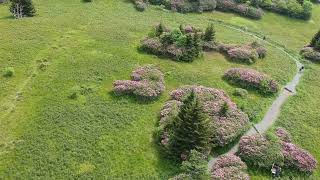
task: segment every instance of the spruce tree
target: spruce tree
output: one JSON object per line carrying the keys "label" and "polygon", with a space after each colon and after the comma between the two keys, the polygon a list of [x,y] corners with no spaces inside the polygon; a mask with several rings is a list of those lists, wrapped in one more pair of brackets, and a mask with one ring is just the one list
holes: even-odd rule
{"label": "spruce tree", "polygon": [[172,154],[180,158],[182,154],[188,154],[192,149],[196,150],[200,152],[205,152],[208,148],[212,133],[211,122],[209,118],[204,113],[196,94],[192,91],[190,95],[184,100],[179,112],[176,118],[175,118],[173,127],[172,131],[172,135],[170,139],[170,150]]}
{"label": "spruce tree", "polygon": [[205,33],[203,39],[205,41],[214,41],[215,39],[215,30],[213,24],[211,24],[206,28]]}
{"label": "spruce tree", "polygon": [[156,36],[158,36],[163,35],[161,34],[165,31],[165,27],[161,21],[158,26],[156,28],[156,33],[155,31]]}
{"label": "spruce tree", "polygon": [[314,36],[311,41],[310,44],[311,47],[315,47],[318,40],[320,40],[320,29]]}
{"label": "spruce tree", "polygon": [[199,56],[202,49],[201,48],[200,44],[201,40],[199,34],[196,32],[193,37],[193,57],[197,57]]}
{"label": "spruce tree", "polygon": [[32,0],[11,0],[10,12],[15,16],[18,18],[23,17],[31,17],[35,15],[36,11],[32,2]]}
{"label": "spruce tree", "polygon": [[316,43],[314,48],[316,49],[314,50],[320,51],[320,39],[318,39]]}

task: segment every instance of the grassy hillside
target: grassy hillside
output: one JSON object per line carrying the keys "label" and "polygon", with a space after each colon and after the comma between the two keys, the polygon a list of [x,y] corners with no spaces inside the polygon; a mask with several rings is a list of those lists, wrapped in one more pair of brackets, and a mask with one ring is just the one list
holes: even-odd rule
{"label": "grassy hillside", "polygon": [[[6,6],[0,4],[0,55],[0,70],[13,66],[16,74],[11,78],[0,77],[0,177],[6,179],[25,179],[100,178],[107,177],[111,179],[164,179],[177,171],[177,165],[164,157],[152,141],[152,135],[157,123],[159,110],[168,97],[170,91],[182,85],[196,84],[224,89],[237,104],[256,116],[255,122],[261,118],[274,97],[263,97],[251,91],[249,98],[244,100],[232,96],[235,87],[229,85],[220,78],[227,68],[245,66],[227,61],[223,56],[217,53],[206,54],[191,64],[177,62],[139,53],[137,48],[141,40],[157,21],[176,27],[180,24],[192,24],[203,28],[207,26],[211,19],[221,19],[237,25],[245,25],[252,30],[262,32],[293,50],[297,50],[307,42],[316,30],[320,17],[316,16],[309,22],[293,20],[269,13],[260,21],[249,20],[230,14],[218,13],[190,14],[186,15],[168,12],[154,7],[143,13],[137,12],[127,0],[115,0],[107,1],[97,0],[93,3],[82,3],[78,0],[50,0],[44,1],[34,0],[39,14],[35,17],[18,20],[11,19]],[[318,65],[310,65],[300,86],[298,96],[291,98],[284,108],[279,123],[289,129],[297,143],[309,150],[320,160],[319,154],[316,150],[320,143],[314,137],[319,135],[319,116],[317,112],[317,98],[312,97],[320,86],[317,77]],[[117,79],[128,79],[132,70],[137,66],[150,63],[159,65],[166,75],[166,91],[160,99],[148,104],[140,103],[129,97],[116,97],[112,92],[112,82]],[[269,53],[266,59],[257,61],[253,68],[271,75],[283,85],[292,77],[295,71],[295,64],[278,50],[268,47]],[[252,41],[252,38],[235,31],[216,25],[217,39],[224,42],[241,43]],[[93,91],[75,100],[67,99],[72,87],[77,85],[92,87]],[[320,177],[318,169],[315,177]],[[314,12],[320,12],[319,6]],[[280,20],[274,22],[275,17]]]}

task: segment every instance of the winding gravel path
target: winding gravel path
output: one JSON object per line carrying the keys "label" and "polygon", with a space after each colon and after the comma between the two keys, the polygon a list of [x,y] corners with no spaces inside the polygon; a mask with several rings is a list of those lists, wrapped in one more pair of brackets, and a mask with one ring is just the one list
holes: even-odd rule
{"label": "winding gravel path", "polygon": [[[297,68],[297,72],[293,79],[284,87],[279,95],[275,100],[265,115],[263,119],[263,120],[256,124],[252,125],[252,126],[244,135],[244,136],[249,135],[251,135],[259,133],[261,134],[268,130],[273,124],[276,120],[281,110],[281,106],[282,106],[289,96],[296,94],[296,87],[298,84],[302,75],[303,75],[303,71],[301,72],[299,71],[303,64],[299,62],[299,60],[287,52],[284,48],[269,40],[265,40],[259,36],[253,33],[249,32],[245,30],[232,25],[227,24],[221,21],[211,20],[218,23],[222,26],[238,31],[253,37],[260,40],[264,40],[266,43],[275,48],[281,51],[293,60],[295,61]],[[227,152],[224,154],[235,154],[238,150],[239,143],[235,145]],[[208,165],[209,171],[214,163],[215,163],[216,157],[210,159]]]}

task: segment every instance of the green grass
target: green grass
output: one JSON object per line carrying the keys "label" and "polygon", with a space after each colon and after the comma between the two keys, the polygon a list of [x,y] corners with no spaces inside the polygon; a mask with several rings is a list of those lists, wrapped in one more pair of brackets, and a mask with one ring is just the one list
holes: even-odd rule
{"label": "green grass", "polygon": [[[227,61],[221,54],[215,53],[206,54],[192,63],[180,63],[137,52],[140,40],[147,35],[154,24],[161,21],[171,26],[178,27],[181,23],[194,25],[203,28],[209,24],[211,19],[221,19],[237,25],[246,25],[251,30],[265,33],[272,38],[294,50],[305,44],[315,31],[316,23],[293,20],[269,13],[260,21],[254,21],[219,12],[187,15],[169,12],[153,7],[142,13],[136,11],[127,0],[96,1],[92,3],[82,3],[78,0],[50,0],[44,1],[34,0],[39,14],[35,17],[18,20],[11,19],[6,6],[0,5],[0,55],[0,70],[13,66],[16,74],[10,78],[0,77],[0,178],[7,179],[92,179],[164,179],[178,172],[178,165],[165,158],[153,142],[152,135],[157,125],[159,109],[169,97],[169,92],[182,85],[195,84],[218,88],[226,91],[237,104],[248,112],[255,115],[255,122],[259,121],[275,97],[263,97],[251,91],[247,100],[232,96],[235,87],[224,82],[221,78],[227,68],[245,66]],[[319,135],[319,122],[315,125],[317,118],[317,98],[313,98],[319,85],[317,79],[318,65],[310,65],[300,86],[298,96],[291,98],[285,107],[279,121],[292,133],[296,142],[313,153],[319,161],[319,152],[316,151],[319,144],[314,137]],[[112,82],[117,79],[128,79],[132,70],[137,66],[150,63],[158,65],[166,75],[166,90],[159,100],[147,104],[138,102],[131,98],[114,96],[112,92]],[[279,51],[268,46],[269,53],[266,59],[260,60],[251,67],[270,75],[283,85],[291,79],[295,71],[295,63]],[[250,36],[216,25],[218,41],[234,43],[242,43],[253,40]],[[74,85],[91,85],[95,91],[76,100],[67,99]],[[47,61],[48,66],[43,70],[38,68],[42,61]],[[318,169],[314,177],[320,177]],[[286,26],[280,27],[282,22],[286,22]],[[291,123],[293,117],[297,123]],[[319,7],[314,11],[319,13]],[[275,17],[279,21],[274,22]],[[297,108],[304,114],[300,114]]]}

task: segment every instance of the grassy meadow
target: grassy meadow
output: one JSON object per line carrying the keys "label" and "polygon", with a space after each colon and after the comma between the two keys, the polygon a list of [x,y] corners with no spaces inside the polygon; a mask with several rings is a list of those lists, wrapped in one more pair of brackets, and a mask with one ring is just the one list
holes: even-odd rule
{"label": "grassy meadow", "polygon": [[[320,26],[320,7],[315,7],[313,19],[306,22],[268,13],[259,21],[250,20],[231,14],[218,12],[198,14],[180,14],[162,10],[153,6],[143,13],[136,11],[128,0],[96,0],[92,3],[83,3],[79,0],[33,0],[38,11],[35,17],[16,20],[11,18],[7,5],[0,5],[0,70],[10,67],[15,68],[15,74],[12,78],[0,77],[0,179],[165,179],[178,171],[178,165],[164,157],[153,141],[152,135],[157,125],[159,111],[164,102],[169,98],[169,91],[183,85],[196,84],[225,90],[235,102],[251,116],[254,123],[259,121],[275,97],[264,97],[252,91],[247,99],[242,99],[232,95],[235,88],[222,80],[224,71],[232,67],[247,67],[247,65],[233,63],[227,60],[220,53],[207,53],[192,63],[176,62],[142,53],[137,50],[141,40],[149,33],[153,25],[160,21],[172,27],[177,27],[181,24],[190,24],[204,28],[215,18],[256,31],[284,45],[290,50],[298,52],[299,48],[306,44]],[[320,161],[320,142],[316,137],[320,137],[320,116],[317,109],[320,104],[317,96],[320,89],[320,66],[307,62],[306,71],[298,90],[297,96],[291,97],[285,105],[276,125],[283,126],[291,132],[296,143],[308,150]],[[139,102],[127,96],[117,97],[112,91],[112,81],[119,79],[129,79],[132,69],[145,64],[157,64],[165,74],[166,90],[158,100],[148,103]],[[275,48],[268,46],[268,57],[250,66],[275,78],[283,86],[292,78],[296,70],[294,62]],[[217,41],[233,43],[243,43],[255,40],[251,37],[216,24]],[[73,86],[85,86],[93,89],[75,100],[68,98]],[[269,178],[265,173],[251,171],[252,179]],[[319,167],[313,177],[320,178]]]}

